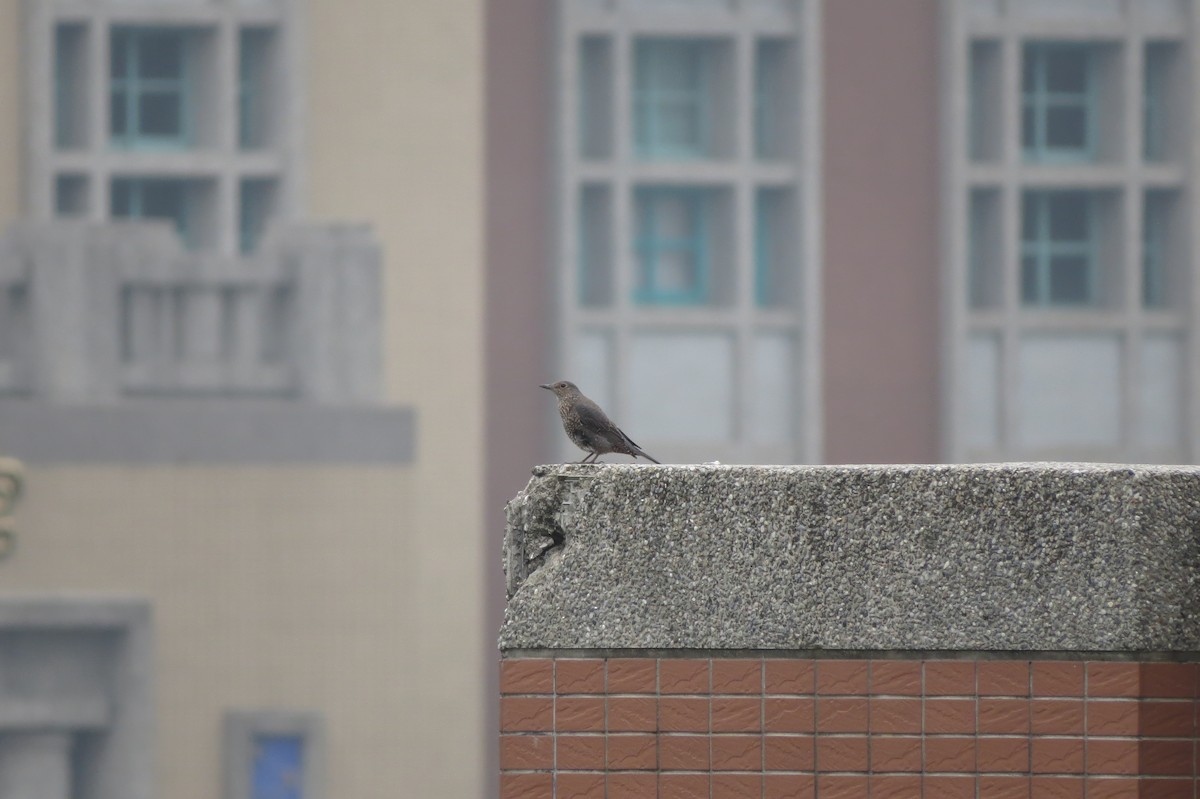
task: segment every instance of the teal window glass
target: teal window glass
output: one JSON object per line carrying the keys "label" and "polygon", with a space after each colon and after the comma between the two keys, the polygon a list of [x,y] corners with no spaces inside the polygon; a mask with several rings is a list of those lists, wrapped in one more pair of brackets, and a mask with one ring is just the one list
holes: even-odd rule
{"label": "teal window glass", "polygon": [[1165,192],[1148,192],[1145,196],[1143,206],[1142,279],[1142,299],[1144,307],[1159,309],[1167,307],[1167,215],[1170,210],[1170,200]]}
{"label": "teal window glass", "polygon": [[1170,50],[1168,45],[1155,44],[1147,46],[1145,50],[1143,108],[1143,156],[1146,161],[1161,161],[1166,159],[1167,149],[1167,75]]}
{"label": "teal window glass", "polygon": [[252,772],[251,799],[301,799],[305,796],[304,785],[304,742],[300,736],[278,735],[256,735],[254,741]]}
{"label": "teal window glass", "polygon": [[636,230],[636,254],[639,267],[634,299],[638,304],[655,305],[697,305],[709,302],[710,242],[709,220],[711,204],[705,189],[655,187],[638,189],[635,196]]}
{"label": "teal window glass", "polygon": [[261,148],[266,145],[267,133],[267,77],[268,49],[271,38],[271,31],[261,28],[245,28],[239,33],[238,79],[238,128],[239,146],[243,149]]}
{"label": "teal window glass", "polygon": [[778,188],[760,188],[755,193],[753,241],[754,245],[754,301],[757,306],[765,308],[777,308],[791,305],[794,300],[795,272],[797,266],[791,241],[796,220],[791,192]]}
{"label": "teal window glass", "polygon": [[1096,145],[1096,110],[1097,83],[1094,51],[1086,45],[1054,42],[1037,42],[1024,45],[1022,69],[1022,144],[1025,160],[1036,162],[1093,161]]}
{"label": "teal window glass", "polygon": [[239,190],[239,245],[242,252],[251,252],[257,248],[270,218],[274,195],[274,180],[254,178],[241,180]]}
{"label": "teal window glass", "polygon": [[194,233],[189,206],[189,193],[186,181],[175,179],[145,178],[120,178],[112,180],[110,196],[111,215],[115,218],[136,219],[164,219],[172,222],[185,246],[194,246]]}
{"label": "teal window glass", "polygon": [[181,148],[189,145],[191,117],[188,67],[186,53],[186,33],[179,29],[116,27],[111,35],[110,70],[110,133],[114,146],[132,149]]}
{"label": "teal window glass", "polygon": [[647,159],[685,159],[706,157],[711,154],[711,60],[711,44],[703,40],[673,39],[639,39],[635,47],[634,126],[635,150],[639,157]]}
{"label": "teal window glass", "polygon": [[786,42],[765,40],[759,42],[755,50],[753,120],[755,155],[759,158],[777,158],[787,154],[786,130],[786,113],[781,101],[785,96],[786,69],[788,52]]}
{"label": "teal window glass", "polygon": [[1025,306],[1086,306],[1097,302],[1098,259],[1097,246],[1096,204],[1094,195],[1084,191],[1070,190],[1025,191],[1022,200],[1021,301]]}
{"label": "teal window glass", "polygon": [[87,198],[87,177],[80,175],[58,175],[55,179],[55,214],[62,217],[76,217],[85,215],[88,207]]}

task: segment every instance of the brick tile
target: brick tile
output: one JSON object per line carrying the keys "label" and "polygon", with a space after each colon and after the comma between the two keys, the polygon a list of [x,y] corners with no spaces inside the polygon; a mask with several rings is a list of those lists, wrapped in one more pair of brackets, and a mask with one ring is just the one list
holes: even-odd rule
{"label": "brick tile", "polygon": [[550,772],[532,773],[524,773],[502,772],[500,776],[500,799],[554,799],[553,790],[553,776]]}
{"label": "brick tile", "polygon": [[977,741],[977,767],[979,772],[1002,772],[1027,773],[1029,769],[1030,748],[1028,738],[1013,738],[979,737]]}
{"label": "brick tile", "polygon": [[1137,775],[1139,767],[1139,746],[1137,740],[1089,739],[1086,744],[1086,772],[1091,775]]}
{"label": "brick tile", "polygon": [[1029,695],[1029,661],[980,661],[977,667],[978,692],[980,696],[1009,696],[1020,697]]}
{"label": "brick tile", "polygon": [[716,697],[712,698],[712,732],[760,732],[762,728],[762,699],[757,697],[751,698]]}
{"label": "brick tile", "polygon": [[762,672],[762,662],[758,659],[713,659],[711,668],[712,694],[761,694],[763,689]]}
{"label": "brick tile", "polygon": [[1085,791],[1088,799],[1127,799],[1138,796],[1139,780],[1116,778],[1111,779],[1097,778],[1090,778],[1085,781]]}
{"label": "brick tile", "polygon": [[872,733],[894,734],[899,733],[920,733],[922,728],[922,704],[920,699],[896,699],[871,697],[869,701],[869,726]]}
{"label": "brick tile", "polygon": [[975,799],[975,777],[933,775],[926,774],[923,779],[923,799]]}
{"label": "brick tile", "polygon": [[1030,701],[1026,699],[1013,699],[982,697],[978,700],[978,730],[980,734],[1028,734],[1030,730]]}
{"label": "brick tile", "polygon": [[1138,799],[1192,799],[1194,787],[1192,779],[1162,779],[1158,780],[1144,780],[1139,783]]}
{"label": "brick tile", "polygon": [[701,659],[688,659],[662,659],[659,663],[659,691],[663,694],[709,694],[709,661]]}
{"label": "brick tile", "polygon": [[1032,679],[1033,695],[1054,697],[1069,696],[1084,696],[1084,664],[1080,662],[1056,661],[1033,661],[1032,666]]}
{"label": "brick tile", "polygon": [[978,779],[978,799],[1030,799],[1030,778],[1026,776],[1016,777],[992,775],[980,775]]}
{"label": "brick tile", "polygon": [[[816,736],[816,770],[823,772],[865,772],[869,770],[868,738],[864,736],[833,737],[829,736]],[[818,791],[823,797],[823,789]]]}
{"label": "brick tile", "polygon": [[927,734],[970,734],[975,732],[975,700],[965,699],[926,699],[924,705],[925,720],[924,729]]}
{"label": "brick tile", "polygon": [[555,706],[555,730],[571,732],[603,732],[605,728],[605,699],[601,697],[558,697]]}
{"label": "brick tile", "polygon": [[741,774],[713,773],[712,778],[712,799],[759,799],[762,795],[762,774]]}
{"label": "brick tile", "polygon": [[657,671],[658,661],[653,658],[617,658],[607,661],[607,692],[616,694],[625,693],[655,693],[657,689]]}
{"label": "brick tile", "polygon": [[606,740],[604,735],[580,735],[560,734],[556,737],[557,757],[557,769],[562,770],[599,770],[605,768],[606,756]]}
{"label": "brick tile", "polygon": [[1086,664],[1088,697],[1134,698],[1140,694],[1140,668],[1138,663],[1114,662],[1089,662]]}
{"label": "brick tile", "polygon": [[764,663],[764,678],[766,694],[812,694],[815,690],[815,665],[813,660],[767,659]]}
{"label": "brick tile", "polygon": [[813,735],[767,735],[763,737],[764,765],[766,771],[813,771],[815,763],[815,747]]}
{"label": "brick tile", "polygon": [[1034,774],[1074,774],[1083,772],[1083,740],[1079,738],[1032,738],[1031,743],[1031,769]]}
{"label": "brick tile", "polygon": [[921,772],[922,756],[922,741],[920,737],[871,736],[870,745],[870,767],[873,772]]}
{"label": "brick tile", "polygon": [[1032,732],[1036,735],[1058,734],[1067,735],[1082,735],[1084,731],[1084,700],[1064,699],[1038,699],[1030,702]]}
{"label": "brick tile", "polygon": [[924,692],[926,696],[945,695],[974,696],[976,692],[975,671],[975,662],[968,660],[947,660],[945,661],[929,661],[924,663]]}
{"label": "brick tile", "polygon": [[538,658],[534,659],[505,659],[500,661],[500,694],[548,694],[553,692],[554,680],[554,660],[547,658]]}
{"label": "brick tile", "polygon": [[772,774],[765,774],[764,779],[763,799],[815,799],[815,779],[814,775]]}
{"label": "brick tile", "polygon": [[654,732],[657,728],[657,703],[654,697],[629,696],[623,697],[611,697],[607,698],[607,729],[613,732]]}
{"label": "brick tile", "polygon": [[870,680],[869,689],[871,694],[913,696],[920,696],[922,689],[922,679],[921,662],[913,660],[876,660],[870,662]]}
{"label": "brick tile", "polygon": [[601,773],[559,773],[556,778],[556,799],[605,799],[605,775]]}
{"label": "brick tile", "polygon": [[921,777],[917,775],[872,775],[869,779],[871,799],[912,799],[921,795]]}
{"label": "brick tile", "polygon": [[553,700],[548,697],[515,697],[505,696],[500,698],[500,732],[517,732],[528,731],[537,732],[550,731],[553,720]]}
{"label": "brick tile", "polygon": [[810,698],[768,698],[764,702],[764,728],[769,732],[793,732],[812,733],[815,728],[815,717],[814,700]]}
{"label": "brick tile", "polygon": [[868,702],[867,698],[833,698],[819,697],[816,704],[816,728],[818,732],[830,733],[868,732]]}
{"label": "brick tile", "polygon": [[657,774],[650,772],[609,772],[606,777],[607,799],[645,799],[656,795],[657,787]]}
{"label": "brick tile", "polygon": [[924,764],[926,772],[974,772],[976,759],[975,744],[976,739],[972,737],[952,737],[948,738],[926,737],[924,750]]}
{"label": "brick tile", "polygon": [[674,771],[707,771],[710,765],[709,750],[709,737],[704,735],[660,735],[658,743],[660,769]]}
{"label": "brick tile", "polygon": [[866,695],[868,687],[869,661],[865,660],[817,660],[816,690],[818,694],[833,695]]}
{"label": "brick tile", "polygon": [[1196,689],[1196,664],[1188,663],[1146,663],[1140,665],[1141,696],[1149,698],[1194,698]]}
{"label": "brick tile", "polygon": [[669,732],[707,732],[709,728],[709,699],[705,697],[660,697],[659,702],[659,730]]}
{"label": "brick tile", "polygon": [[553,735],[500,735],[499,761],[501,770],[530,770],[549,769],[553,767]]}
{"label": "brick tile", "polygon": [[1038,799],[1084,799],[1084,779],[1077,777],[1055,777],[1033,776],[1032,781],[1032,795]]}
{"label": "brick tile", "polygon": [[1148,737],[1190,737],[1193,733],[1195,703],[1191,701],[1142,702],[1139,712],[1139,734]]}
{"label": "brick tile", "polygon": [[660,774],[658,781],[658,799],[710,799],[710,778],[708,774]]}
{"label": "brick tile", "polygon": [[1140,721],[1141,703],[1135,700],[1113,700],[1109,701],[1088,701],[1086,715],[1087,735],[1092,736],[1128,736],[1137,735]]}
{"label": "brick tile", "polygon": [[711,766],[713,771],[761,771],[763,754],[762,745],[762,737],[758,735],[714,735],[711,739]]}
{"label": "brick tile", "polygon": [[1142,775],[1151,775],[1174,776],[1192,775],[1193,741],[1178,741],[1149,739],[1140,741],[1139,750],[1139,770]]}
{"label": "brick tile", "polygon": [[868,795],[868,779],[865,775],[860,776],[820,774],[817,777],[817,794],[823,799],[862,799]]}
{"label": "brick tile", "polygon": [[653,770],[657,768],[657,736],[644,734],[629,734],[627,735],[610,735],[607,739],[607,766],[609,770]]}
{"label": "brick tile", "polygon": [[605,665],[603,660],[595,659],[561,659],[556,662],[555,675],[555,691],[560,694],[598,694],[605,692]]}

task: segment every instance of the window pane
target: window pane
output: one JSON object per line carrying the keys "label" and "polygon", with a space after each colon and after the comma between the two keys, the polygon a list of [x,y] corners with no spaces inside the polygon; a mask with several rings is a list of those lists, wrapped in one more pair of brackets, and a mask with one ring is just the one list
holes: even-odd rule
{"label": "window pane", "polygon": [[259,735],[255,740],[252,782],[252,799],[303,799],[303,740],[297,736],[277,736]]}
{"label": "window pane", "polygon": [[1045,144],[1048,148],[1067,149],[1084,149],[1087,145],[1087,130],[1088,116],[1086,108],[1078,106],[1046,108],[1046,127]]}
{"label": "window pane", "polygon": [[1037,259],[1032,256],[1026,256],[1022,258],[1021,283],[1021,292],[1022,302],[1026,304],[1038,304],[1039,298]]}
{"label": "window pane", "polygon": [[1023,108],[1022,115],[1022,147],[1026,149],[1035,149],[1038,145],[1036,114],[1032,105],[1026,103]]}
{"label": "window pane", "polygon": [[1039,215],[1045,199],[1045,195],[1026,193],[1023,198],[1022,205],[1022,228],[1021,235],[1024,242],[1034,241],[1039,235],[1039,227],[1038,223]]}
{"label": "window pane", "polygon": [[635,49],[634,102],[634,136],[638,151],[644,156],[694,157],[706,154],[708,146],[706,129],[709,124],[710,104],[709,89],[706,78],[709,44],[703,41],[659,40],[640,40]]}
{"label": "window pane", "polygon": [[1057,304],[1084,304],[1090,301],[1089,280],[1089,259],[1081,255],[1057,256],[1050,260],[1050,302]]}
{"label": "window pane", "polygon": [[143,92],[139,98],[139,134],[146,136],[178,137],[182,134],[182,100],[177,92]]}
{"label": "window pane", "polygon": [[137,43],[138,61],[136,70],[139,77],[154,79],[181,79],[183,75],[184,54],[182,36],[175,32],[139,32]]}
{"label": "window pane", "polygon": [[636,251],[639,255],[640,272],[636,298],[641,303],[701,303],[707,301],[707,266],[706,259],[707,235],[705,230],[703,190],[651,190],[640,190],[636,197],[637,231]]}
{"label": "window pane", "polygon": [[1049,233],[1050,239],[1057,242],[1070,241],[1078,242],[1088,240],[1090,236],[1090,229],[1088,213],[1088,196],[1079,192],[1061,192],[1049,196]]}
{"label": "window pane", "polygon": [[1084,93],[1088,87],[1088,58],[1086,49],[1074,47],[1067,48],[1054,47],[1045,49],[1045,88],[1052,92]]}
{"label": "window pane", "polygon": [[1039,66],[1038,59],[1040,52],[1036,47],[1028,46],[1024,52],[1024,57],[1022,61],[1022,91],[1025,93],[1033,93],[1037,88],[1037,75]]}
{"label": "window pane", "polygon": [[658,254],[655,272],[655,289],[666,293],[691,294],[699,289],[695,255],[687,250],[679,249]]}
{"label": "window pane", "polygon": [[122,137],[128,134],[127,117],[126,113],[128,97],[124,91],[112,91],[110,95],[110,130],[113,137]]}
{"label": "window pane", "polygon": [[110,201],[112,215],[116,217],[129,217],[133,213],[131,181],[127,180],[117,180],[113,182]]}
{"label": "window pane", "polygon": [[115,78],[125,78],[128,67],[127,54],[131,32],[118,30],[113,33],[110,43],[110,77]]}

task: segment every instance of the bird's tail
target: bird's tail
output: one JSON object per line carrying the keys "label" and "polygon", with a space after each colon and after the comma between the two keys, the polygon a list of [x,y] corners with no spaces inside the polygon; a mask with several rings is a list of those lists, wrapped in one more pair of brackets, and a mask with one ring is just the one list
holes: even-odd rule
{"label": "bird's tail", "polygon": [[652,462],[661,465],[661,463],[635,445],[633,445],[632,448],[634,457],[643,457]]}

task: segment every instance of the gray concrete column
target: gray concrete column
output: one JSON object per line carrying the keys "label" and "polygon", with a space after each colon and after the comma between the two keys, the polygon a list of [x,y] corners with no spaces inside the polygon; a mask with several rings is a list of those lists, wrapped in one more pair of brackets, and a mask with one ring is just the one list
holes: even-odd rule
{"label": "gray concrete column", "polygon": [[69,799],[71,782],[70,765],[71,735],[67,732],[39,732],[29,733],[7,734],[0,736],[0,799]]}

